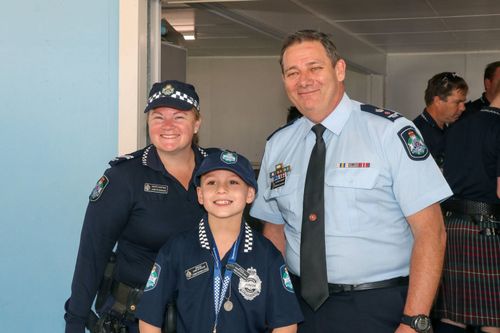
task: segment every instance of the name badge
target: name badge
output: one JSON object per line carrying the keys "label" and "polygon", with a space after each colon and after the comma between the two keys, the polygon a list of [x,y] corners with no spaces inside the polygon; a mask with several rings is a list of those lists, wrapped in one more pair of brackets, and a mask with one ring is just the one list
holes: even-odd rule
{"label": "name badge", "polygon": [[163,194],[168,194],[168,186],[166,185],[160,184],[144,183],[144,190],[145,192]]}
{"label": "name badge", "polygon": [[250,275],[250,273],[238,264],[236,263],[232,264],[228,264],[226,265],[226,269],[232,270],[237,276],[244,280],[247,280]]}
{"label": "name badge", "polygon": [[204,262],[197,265],[186,270],[185,271],[185,275],[187,280],[188,280],[192,279],[209,271],[209,268],[207,262]]}

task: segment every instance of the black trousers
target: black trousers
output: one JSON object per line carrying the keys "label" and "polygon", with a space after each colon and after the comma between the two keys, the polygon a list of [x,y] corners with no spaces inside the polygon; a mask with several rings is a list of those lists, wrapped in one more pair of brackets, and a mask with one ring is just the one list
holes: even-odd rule
{"label": "black trousers", "polygon": [[315,312],[306,304],[300,295],[300,284],[295,282],[294,286],[304,317],[304,322],[300,323],[298,333],[359,333],[363,332],[376,333],[393,333],[399,325],[406,300],[408,286],[399,286],[362,291],[344,292],[332,294],[322,306]]}

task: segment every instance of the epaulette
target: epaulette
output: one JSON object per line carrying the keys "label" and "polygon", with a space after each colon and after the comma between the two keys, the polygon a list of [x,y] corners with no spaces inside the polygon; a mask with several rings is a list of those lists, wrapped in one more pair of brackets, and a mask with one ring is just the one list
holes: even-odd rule
{"label": "epaulette", "polygon": [[274,135],[278,132],[287,127],[291,125],[300,118],[295,118],[297,119],[294,119],[283,126],[277,129],[268,136],[266,140],[267,141]]}
{"label": "epaulette", "polygon": [[121,163],[126,161],[131,160],[140,156],[142,156],[144,149],[142,149],[132,153],[119,156],[115,157],[113,160],[109,161],[109,165],[111,166],[115,166]]}
{"label": "epaulette", "polygon": [[394,122],[397,119],[403,117],[403,116],[395,111],[379,108],[375,106],[367,104],[364,104],[360,107],[362,111],[363,111],[377,115],[387,119]]}

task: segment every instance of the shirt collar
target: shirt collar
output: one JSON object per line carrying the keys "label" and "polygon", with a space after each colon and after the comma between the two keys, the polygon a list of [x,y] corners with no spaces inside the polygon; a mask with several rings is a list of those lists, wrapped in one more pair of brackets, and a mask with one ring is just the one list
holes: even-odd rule
{"label": "shirt collar", "polygon": [[[320,123],[324,126],[330,131],[338,136],[341,132],[348,120],[352,112],[352,102],[345,92],[339,104],[334,108],[334,110]],[[307,129],[304,134],[304,137],[309,133],[311,129],[315,124],[305,117],[302,118],[306,118],[306,122],[305,122]]]}
{"label": "shirt collar", "polygon": [[[214,239],[208,224],[208,217],[206,214],[199,222],[198,230],[199,242],[201,247],[207,250],[211,251],[211,246],[214,242]],[[243,218],[242,223],[242,228],[240,228],[240,237],[244,236],[243,242],[239,244],[245,254],[253,250],[253,235],[252,230],[245,220]]]}
{"label": "shirt collar", "polygon": [[[166,171],[164,166],[160,158],[156,149],[153,145],[150,145],[144,149],[142,156],[142,165],[149,167],[154,170],[162,172]],[[196,164],[195,170],[198,168],[204,158],[208,154],[203,148],[193,145],[192,148],[195,154],[195,166]]]}
{"label": "shirt collar", "polygon": [[438,130],[439,131],[443,132],[448,129],[449,124],[445,123],[442,129],[440,128],[432,116],[428,113],[426,109],[425,108],[423,112],[421,115],[427,123],[429,123],[430,126]]}

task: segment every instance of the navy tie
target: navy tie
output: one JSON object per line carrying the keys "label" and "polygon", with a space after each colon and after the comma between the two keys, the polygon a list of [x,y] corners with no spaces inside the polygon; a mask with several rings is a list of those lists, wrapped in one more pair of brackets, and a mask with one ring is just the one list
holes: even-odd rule
{"label": "navy tie", "polygon": [[307,171],[304,190],[302,227],[301,236],[300,270],[301,290],[301,294],[304,299],[315,312],[325,301],[329,296],[326,266],[325,233],[324,192],[324,182],[326,147],[322,136],[326,128],[322,124],[318,124],[312,127],[312,131],[316,134],[316,142],[311,153]]}

